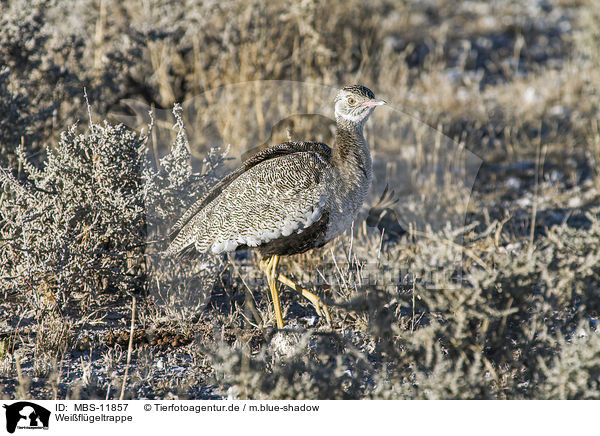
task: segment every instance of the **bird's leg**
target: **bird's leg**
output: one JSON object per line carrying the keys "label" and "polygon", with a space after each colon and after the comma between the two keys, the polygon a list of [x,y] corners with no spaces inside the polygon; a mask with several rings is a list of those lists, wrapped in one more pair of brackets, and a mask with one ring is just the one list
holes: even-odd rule
{"label": "bird's leg", "polygon": [[269,263],[270,262],[272,257],[270,256],[268,257],[262,258],[259,262],[259,267],[267,276],[268,278],[268,274],[267,274]]}
{"label": "bird's leg", "polygon": [[277,272],[279,260],[279,255],[274,255],[268,259],[266,269],[266,273],[273,302],[276,318],[278,330],[283,328],[283,319],[281,311],[280,301],[278,292],[277,287],[277,280],[276,278],[278,274]]}
{"label": "bird's leg", "polygon": [[315,308],[316,311],[319,316],[324,316],[328,324],[331,325],[331,320],[329,312],[327,307],[317,295],[301,287],[293,281],[282,275],[278,273],[277,278],[278,280],[285,285],[291,288],[310,301]]}

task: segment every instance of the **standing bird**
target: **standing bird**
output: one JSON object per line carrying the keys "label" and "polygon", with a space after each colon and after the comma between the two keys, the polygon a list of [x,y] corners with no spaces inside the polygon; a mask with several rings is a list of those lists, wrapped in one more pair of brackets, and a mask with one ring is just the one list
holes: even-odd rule
{"label": "standing bird", "polygon": [[320,142],[286,142],[263,150],[243,162],[241,166],[223,179],[181,216],[170,232],[171,241],[165,253],[172,256],[192,247],[202,253],[210,251],[215,254],[256,247],[262,255],[260,266],[266,275],[273,301],[278,329],[284,327],[277,287],[277,280],[290,287],[312,302],[318,314],[330,322],[329,312],[318,296],[302,288],[278,272],[279,256],[298,254],[324,245],[349,227],[365,199],[372,179],[372,161],[363,133],[364,124],[376,106],[385,104],[384,100],[376,100],[372,91],[360,84],[343,87],[335,97],[336,138],[334,149]]}

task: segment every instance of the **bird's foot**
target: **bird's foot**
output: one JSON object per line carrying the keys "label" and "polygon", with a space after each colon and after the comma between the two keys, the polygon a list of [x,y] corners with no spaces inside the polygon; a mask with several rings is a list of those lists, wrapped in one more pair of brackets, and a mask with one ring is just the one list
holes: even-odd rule
{"label": "bird's foot", "polygon": [[296,291],[298,293],[310,301],[315,309],[318,315],[325,318],[327,322],[328,326],[331,326],[331,318],[327,306],[323,302],[319,296],[301,287],[297,284],[288,278],[280,274],[278,274],[277,280]]}

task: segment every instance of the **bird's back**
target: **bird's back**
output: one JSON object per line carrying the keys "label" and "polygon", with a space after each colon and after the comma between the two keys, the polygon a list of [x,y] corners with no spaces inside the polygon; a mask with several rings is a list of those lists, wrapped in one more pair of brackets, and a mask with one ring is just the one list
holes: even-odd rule
{"label": "bird's back", "polygon": [[[242,165],[219,182],[207,195],[192,206],[172,228],[171,235],[172,240],[167,250],[168,254],[174,255],[192,245],[200,252],[211,251],[215,253],[249,247],[264,248],[275,241],[278,246],[285,239],[289,239],[290,235],[302,233],[322,220],[326,197],[327,182],[331,169],[331,149],[324,144],[315,142],[295,142],[281,144],[264,150],[245,161]],[[309,231],[316,238],[320,232]],[[281,247],[292,251],[292,247]]]}

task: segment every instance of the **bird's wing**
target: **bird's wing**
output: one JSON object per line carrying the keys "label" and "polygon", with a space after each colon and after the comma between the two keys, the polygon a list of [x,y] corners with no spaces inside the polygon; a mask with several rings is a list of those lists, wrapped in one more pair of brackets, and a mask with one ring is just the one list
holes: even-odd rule
{"label": "bird's wing", "polygon": [[193,243],[198,251],[231,251],[243,244],[254,248],[277,238],[298,232],[316,222],[321,216],[326,197],[326,184],[324,178],[331,165],[329,148],[321,143],[287,143],[264,150],[245,162],[243,166],[225,178],[206,196],[192,207],[176,224],[175,235],[167,251],[173,255]]}
{"label": "bird's wing", "polygon": [[177,221],[171,228],[169,232],[169,238],[172,242],[188,222],[212,201],[229,185],[241,175],[262,162],[295,153],[302,152],[311,152],[316,153],[322,157],[325,161],[330,161],[331,157],[331,149],[325,144],[317,142],[286,142],[263,150],[244,161],[240,167],[230,173],[215,185],[211,189],[206,195],[194,203]]}

